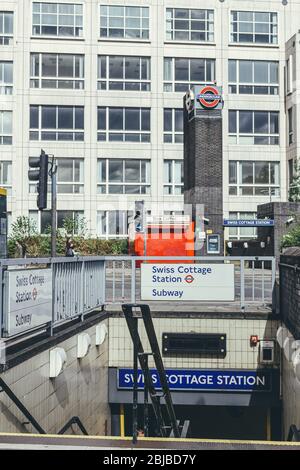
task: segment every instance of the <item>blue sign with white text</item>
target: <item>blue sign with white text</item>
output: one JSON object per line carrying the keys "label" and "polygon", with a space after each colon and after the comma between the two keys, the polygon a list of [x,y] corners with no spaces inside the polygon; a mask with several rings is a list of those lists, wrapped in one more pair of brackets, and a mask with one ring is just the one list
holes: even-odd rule
{"label": "blue sign with white text", "polygon": [[[265,370],[250,371],[248,370],[197,370],[167,369],[166,374],[170,390],[185,391],[232,391],[247,392],[251,391],[266,392],[271,392],[271,377],[269,372]],[[118,371],[118,389],[127,389],[131,390],[133,387],[133,369],[127,368],[120,368]],[[157,390],[161,388],[157,371],[151,368],[151,373],[153,384]],[[138,370],[138,389],[144,389],[144,377],[142,371]]]}
{"label": "blue sign with white text", "polygon": [[274,226],[274,220],[270,219],[256,219],[242,220],[238,220],[224,219],[223,226],[234,227],[270,227]]}

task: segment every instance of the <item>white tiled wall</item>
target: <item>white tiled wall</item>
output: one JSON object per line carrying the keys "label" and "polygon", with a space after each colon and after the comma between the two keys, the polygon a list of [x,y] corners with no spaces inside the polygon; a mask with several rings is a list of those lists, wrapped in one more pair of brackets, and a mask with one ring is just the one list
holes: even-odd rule
{"label": "white tiled wall", "polygon": [[[67,356],[67,366],[61,374],[55,379],[49,379],[49,350],[41,353],[0,375],[47,433],[57,433],[71,417],[78,415],[89,434],[105,435],[105,427],[110,435],[110,412],[108,404],[108,339],[99,347],[95,346],[95,325],[85,331],[91,336],[91,347],[86,357],[80,360],[76,359],[77,345],[77,334],[57,346],[65,349]],[[0,395],[0,432],[37,432],[31,425],[21,425],[27,420],[3,391]],[[68,429],[68,434],[72,433],[72,429]],[[75,426],[74,432],[79,433]]]}
{"label": "white tiled wall", "polygon": [[[229,319],[165,318],[153,318],[156,334],[161,348],[162,334],[168,332],[182,332],[187,333],[191,332],[204,333],[223,333],[227,335],[227,353],[225,358],[201,358],[196,355],[172,355],[172,357],[163,357],[165,367],[174,368],[238,368],[253,369],[257,368],[258,362],[258,347],[252,348],[249,341],[251,335],[258,335],[260,339],[274,339],[278,325],[278,321],[237,319],[227,320]],[[133,352],[132,343],[126,323],[125,318],[109,318],[109,367],[132,367],[133,361]],[[139,320],[139,330],[142,342],[145,350],[150,351],[149,343],[147,342],[142,320]],[[151,358],[148,365],[153,366]]]}

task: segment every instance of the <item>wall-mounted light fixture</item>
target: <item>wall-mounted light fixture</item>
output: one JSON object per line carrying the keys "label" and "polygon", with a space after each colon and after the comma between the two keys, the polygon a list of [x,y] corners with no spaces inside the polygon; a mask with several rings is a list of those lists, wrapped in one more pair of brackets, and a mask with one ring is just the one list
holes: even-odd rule
{"label": "wall-mounted light fixture", "polygon": [[77,340],[77,358],[80,359],[84,357],[88,354],[91,344],[91,339],[89,334],[87,333],[82,333],[78,335]]}
{"label": "wall-mounted light fixture", "polygon": [[96,340],[95,342],[96,346],[99,346],[103,344],[105,340],[108,333],[108,330],[106,324],[100,324],[96,326]]}
{"label": "wall-mounted light fixture", "polygon": [[64,349],[60,347],[58,347],[51,350],[50,351],[50,363],[49,378],[54,378],[56,377],[62,372],[66,365],[67,358],[66,353]]}

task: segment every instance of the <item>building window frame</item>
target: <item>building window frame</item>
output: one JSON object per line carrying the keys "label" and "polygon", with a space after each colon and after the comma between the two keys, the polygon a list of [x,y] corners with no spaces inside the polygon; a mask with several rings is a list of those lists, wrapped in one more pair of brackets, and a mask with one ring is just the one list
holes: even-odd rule
{"label": "building window frame", "polygon": [[12,161],[6,160],[0,160],[0,185],[7,190],[7,195],[11,197],[12,185]]}
{"label": "building window frame", "polygon": [[[234,240],[253,239],[257,239],[257,227],[229,227],[229,240]],[[248,220],[257,218],[257,212],[246,212],[238,211],[236,212],[229,212],[229,220]]]}
{"label": "building window frame", "polygon": [[[265,197],[280,197],[280,162],[278,161],[240,160],[230,160],[228,168],[229,168],[229,196],[243,196],[250,197],[248,196]],[[267,176],[268,182],[263,182],[258,180],[263,178],[264,167],[267,167]],[[258,173],[259,165],[261,165],[261,175]]]}
{"label": "building window frame", "polygon": [[[68,89],[84,90],[84,54],[72,54],[50,53],[33,53],[30,54],[30,87],[33,88]],[[63,76],[59,74],[59,70],[60,66],[59,61],[65,58],[70,58],[73,57],[73,74],[69,76]],[[55,61],[55,74],[50,76],[50,75],[43,74],[43,56],[52,56]],[[76,75],[78,71],[78,77]]]}
{"label": "building window frame", "polygon": [[[83,29],[84,7],[83,3],[62,2],[32,2],[32,37],[48,37],[55,38],[55,37],[67,39],[81,39],[83,36]],[[73,7],[73,13],[67,11],[69,7]],[[44,21],[48,15],[48,23],[44,22]],[[63,13],[63,7],[67,7],[65,11]],[[73,34],[70,34],[72,29]],[[69,20],[73,18],[72,22]]]}
{"label": "building window frame", "polygon": [[[31,141],[37,140],[64,141],[84,141],[84,107],[82,106],[43,105],[30,105],[30,128],[29,135]],[[60,117],[60,113],[63,113],[63,110],[69,110],[72,109],[72,127],[66,128],[59,127],[59,119],[64,120]],[[46,112],[46,108],[48,108],[48,112],[52,112],[56,126],[50,127],[43,127],[43,112]],[[79,120],[79,126],[77,124]]]}
{"label": "building window frame", "polygon": [[[124,159],[114,158],[106,159],[100,157],[97,161],[97,194],[127,194],[125,195],[137,194],[150,195],[151,187],[151,161],[146,159],[132,159],[128,158]],[[132,177],[127,178],[128,166],[134,162],[138,165],[138,177],[137,181],[132,181]],[[119,164],[121,168],[121,177],[115,179],[110,179],[111,167],[114,164]]]}
{"label": "building window frame", "polygon": [[0,11],[0,45],[11,45],[13,40],[14,17],[14,13],[11,11],[2,11],[4,10]]}
{"label": "building window frame", "polygon": [[[236,10],[230,10],[230,44],[258,44],[266,46],[269,45],[278,45],[278,16],[277,12],[256,11]],[[262,19],[264,15],[268,15],[268,21]],[[270,26],[266,29],[266,25]],[[267,38],[267,42],[263,40]],[[257,19],[260,17],[260,21]],[[248,19],[244,19],[248,17]]]}
{"label": "building window frame", "polygon": [[[51,210],[38,211],[36,210],[29,210],[29,217],[35,222],[37,229],[40,234],[44,235],[49,233],[49,227],[51,227]],[[62,220],[62,213],[68,214],[66,215],[72,217],[74,222],[76,217],[80,217],[84,220],[85,216],[84,215],[84,210],[58,210],[56,218],[56,229],[62,229],[63,227],[61,223],[66,217]],[[72,236],[77,235],[77,233],[73,233]]]}
{"label": "building window frame", "polygon": [[163,138],[165,144],[182,144],[184,136],[183,127],[183,112],[181,108],[163,108],[163,119],[164,123]]}
{"label": "building window frame", "polygon": [[[100,141],[142,143],[150,143],[151,135],[151,108],[147,107],[98,107],[97,110],[98,115],[97,134],[97,140]],[[126,124],[131,121],[129,117],[130,113],[138,113],[138,129],[131,129],[132,126]],[[110,123],[111,123],[118,128],[111,129]]]}
{"label": "building window frame", "polygon": [[[101,40],[105,39],[116,40],[148,41],[150,36],[150,9],[148,6],[132,5],[116,5],[100,4],[100,29],[99,34]],[[114,30],[115,34],[111,35]]]}
{"label": "building window frame", "polygon": [[[228,64],[228,86],[230,94],[269,95],[279,95],[279,61],[246,60],[240,59],[229,59]],[[256,75],[255,67],[263,64],[267,64],[268,69],[267,73],[268,77],[267,81],[261,82],[255,81],[255,73]],[[247,80],[240,80],[241,74],[241,68],[242,64],[251,64]],[[271,67],[276,65],[278,70],[274,72],[277,76],[277,80],[273,82],[272,77],[273,72]]]}
{"label": "building window frame", "polygon": [[12,111],[0,110],[0,145],[12,145],[13,141],[12,119],[13,119]]}
{"label": "building window frame", "polygon": [[[192,87],[193,85],[201,83],[206,83],[206,84],[215,82],[215,59],[203,58],[186,58],[168,57],[164,57],[164,92],[182,92],[184,93]],[[187,80],[176,80],[176,72],[177,71],[176,64],[180,61],[187,61]],[[193,79],[192,76],[192,63],[197,61],[203,61],[204,76]]]}
{"label": "building window frame", "polygon": [[[123,91],[144,91],[148,92],[151,91],[151,57],[141,56],[122,56],[102,55],[98,55],[97,86],[98,90]],[[139,78],[126,78],[126,61],[131,59],[137,59],[139,62]],[[121,61],[123,61],[122,66],[122,78],[110,78],[111,63],[114,59]],[[143,68],[146,68],[146,78],[143,77]]]}
{"label": "building window frame", "polygon": [[[243,110],[228,110],[229,130],[228,134],[229,138],[229,145],[280,145],[279,132],[279,117],[280,119],[279,111]],[[259,125],[259,120],[267,113],[267,120],[264,124],[267,128],[267,132],[256,132],[256,128],[258,128],[261,123]]]}
{"label": "building window frame", "polygon": [[[119,210],[104,210],[100,211],[97,211],[97,237],[108,239],[113,238],[117,239],[120,238],[128,238],[128,226],[129,220],[133,215],[133,211]],[[110,227],[115,226],[116,230],[112,231]]]}
{"label": "building window frame", "polygon": [[168,195],[175,196],[182,195],[184,191],[184,164],[183,160],[175,159],[164,159],[163,166],[164,164],[164,195]]}
{"label": "building window frame", "polygon": [[215,18],[213,9],[185,8],[165,8],[166,19],[165,23],[166,27],[166,41],[186,42],[189,41],[200,43],[214,42],[214,26]]}
{"label": "building window frame", "polygon": [[[0,94],[5,95],[12,95],[13,91],[13,61],[9,61],[1,60],[0,63]],[[5,69],[8,68],[8,70]]]}

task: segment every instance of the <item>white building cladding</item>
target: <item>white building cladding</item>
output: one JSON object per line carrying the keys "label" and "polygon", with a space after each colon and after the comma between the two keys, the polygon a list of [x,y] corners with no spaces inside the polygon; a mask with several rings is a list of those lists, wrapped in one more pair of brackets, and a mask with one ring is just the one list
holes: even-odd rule
{"label": "white building cladding", "polygon": [[[29,157],[38,156],[41,148],[58,159],[58,224],[66,214],[83,213],[92,233],[104,236],[122,235],[126,230],[126,208],[118,207],[119,201],[145,200],[152,213],[182,210],[183,203],[181,162],[183,157],[182,130],[182,96],[190,84],[216,81],[224,89],[224,217],[254,216],[257,203],[287,199],[286,149],[287,145],[284,83],[285,43],[300,27],[300,0],[279,1],[209,0],[131,0],[85,0],[61,1],[1,0],[0,9],[0,184],[9,188],[8,210],[13,219],[22,214],[38,218],[34,188],[29,187],[27,174]],[[49,220],[49,213],[45,212],[40,222],[43,229]],[[247,236],[255,233],[235,233],[233,228],[230,236]]]}

